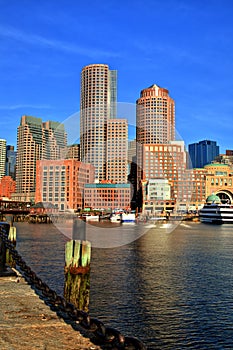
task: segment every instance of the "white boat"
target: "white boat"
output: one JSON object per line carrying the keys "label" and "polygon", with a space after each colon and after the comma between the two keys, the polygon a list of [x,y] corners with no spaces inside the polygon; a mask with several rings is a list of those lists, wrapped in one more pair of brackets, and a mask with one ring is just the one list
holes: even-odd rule
{"label": "white boat", "polygon": [[136,214],[134,213],[124,213],[120,214],[121,216],[121,222],[124,223],[135,223],[136,221]]}
{"label": "white boat", "polygon": [[207,198],[206,204],[203,207],[203,208],[199,210],[199,216],[200,222],[204,223],[221,224],[233,224],[233,204],[227,203],[221,203],[221,201],[219,197],[213,194]]}
{"label": "white boat", "polygon": [[91,221],[99,221],[99,215],[88,215],[85,217],[86,221],[86,222]]}
{"label": "white boat", "polygon": [[110,218],[110,221],[113,223],[121,223],[121,214],[112,214]]}

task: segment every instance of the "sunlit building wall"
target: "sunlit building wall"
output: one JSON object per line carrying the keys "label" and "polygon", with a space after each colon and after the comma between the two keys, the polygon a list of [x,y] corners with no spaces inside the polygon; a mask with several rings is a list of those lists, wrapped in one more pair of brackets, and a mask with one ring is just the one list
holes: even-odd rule
{"label": "sunlit building wall", "polygon": [[142,178],[143,171],[142,145],[147,144],[166,144],[175,139],[175,102],[169,95],[169,91],[155,84],[141,91],[140,97],[136,102],[136,130],[137,152],[137,163],[138,171],[137,180],[138,186],[143,177]]}
{"label": "sunlit building wall", "polygon": [[117,85],[117,72],[114,70],[110,70],[108,65],[104,64],[91,64],[83,68],[81,74],[81,90],[80,113],[80,157],[81,161],[93,164],[96,170],[95,180],[100,183],[102,180],[106,180],[106,154],[107,132],[107,121],[112,118],[116,118]]}
{"label": "sunlit building wall", "polygon": [[66,159],[62,160],[45,160],[37,161],[36,178],[36,185],[35,202],[50,202],[61,211],[69,209],[76,210],[83,207],[84,197],[84,185],[94,181],[94,168],[92,165],[83,163],[74,159]]}
{"label": "sunlit building wall", "polygon": [[57,159],[61,158],[62,152],[66,146],[67,142],[67,138],[64,125],[57,122],[42,122],[43,119],[29,116],[22,116],[20,124],[17,131],[17,148],[16,171],[16,186],[17,198],[20,199],[29,201],[34,200],[36,183],[36,161],[43,159]]}

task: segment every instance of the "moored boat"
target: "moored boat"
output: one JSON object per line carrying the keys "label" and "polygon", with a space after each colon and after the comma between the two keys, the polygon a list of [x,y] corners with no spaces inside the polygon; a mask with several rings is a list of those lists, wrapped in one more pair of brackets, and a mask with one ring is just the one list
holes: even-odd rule
{"label": "moored boat", "polygon": [[213,194],[207,197],[206,203],[203,207],[203,208],[199,210],[199,216],[200,222],[204,223],[219,224],[233,224],[233,205],[230,203],[222,203],[219,197]]}

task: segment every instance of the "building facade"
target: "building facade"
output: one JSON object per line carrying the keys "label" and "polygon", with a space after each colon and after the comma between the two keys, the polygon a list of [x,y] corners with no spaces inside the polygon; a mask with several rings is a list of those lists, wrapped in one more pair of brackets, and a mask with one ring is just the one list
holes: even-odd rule
{"label": "building facade", "polygon": [[221,200],[228,201],[232,203],[233,203],[233,169],[227,164],[213,163],[205,166],[204,168],[206,171],[206,191],[205,196],[206,198],[213,193],[219,196]]}
{"label": "building facade", "polygon": [[16,188],[16,183],[12,178],[11,176],[3,176],[0,180],[0,197],[6,197],[7,199],[11,199],[13,193],[15,192]]}
{"label": "building facade", "polygon": [[80,161],[80,144],[71,144],[73,145],[68,145],[65,151],[64,159],[75,159],[79,161]]}
{"label": "building facade", "polygon": [[4,175],[5,177],[5,172],[6,156],[6,140],[4,139],[0,139],[0,180]]}
{"label": "building facade", "polygon": [[202,168],[206,165],[212,162],[219,154],[219,147],[216,142],[217,141],[206,140],[202,140],[204,141],[199,141],[198,143],[194,143],[189,145],[188,148],[190,160],[190,168]]}
{"label": "building facade", "polygon": [[116,118],[117,94],[117,71],[109,69],[108,65],[104,64],[91,64],[83,68],[81,74],[81,90],[80,113],[80,158],[83,162],[93,164],[96,170],[95,180],[98,181],[106,180],[106,154],[107,132],[107,121],[112,118]]}
{"label": "building facade", "polygon": [[131,188],[130,184],[124,184],[102,183],[96,184],[86,184],[84,187],[84,207],[89,207],[95,209],[113,210],[117,208],[120,208],[124,210],[129,210],[131,202]]}
{"label": "building facade", "polygon": [[36,183],[36,161],[43,159],[59,159],[62,155],[67,143],[67,137],[63,125],[57,122],[48,121],[42,123],[42,119],[29,116],[22,116],[20,124],[17,133],[17,148],[16,171],[16,198],[19,200],[34,200]]}
{"label": "building facade", "polygon": [[137,182],[138,186],[143,177],[143,164],[142,145],[147,144],[166,144],[175,139],[175,102],[169,95],[169,91],[155,84],[141,91],[140,97],[136,102],[136,131],[137,153],[137,168],[138,166]]}
{"label": "building facade", "polygon": [[127,183],[128,179],[128,123],[126,119],[109,119],[107,122],[107,138],[106,161],[106,180],[110,180],[114,183]]}
{"label": "building facade", "polygon": [[72,210],[78,210],[79,208],[83,208],[84,196],[84,185],[94,181],[94,168],[92,165],[83,163],[74,159],[66,159],[62,160],[45,160],[37,161],[36,176],[36,185],[35,202],[48,202],[53,204],[58,209],[62,211],[71,209]]}
{"label": "building facade", "polygon": [[10,145],[7,145],[6,148],[6,163],[5,172],[6,176],[11,176],[14,181],[16,178],[16,158],[17,152],[14,150],[14,146]]}
{"label": "building facade", "polygon": [[225,154],[218,154],[220,155],[215,158],[215,160],[216,162],[224,164],[228,164],[229,166],[233,167],[233,150],[226,150]]}

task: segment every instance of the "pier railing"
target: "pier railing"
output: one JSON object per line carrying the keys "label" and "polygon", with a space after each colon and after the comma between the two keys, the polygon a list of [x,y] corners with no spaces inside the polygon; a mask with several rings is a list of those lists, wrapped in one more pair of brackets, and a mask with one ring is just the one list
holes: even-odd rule
{"label": "pier railing", "polygon": [[135,350],[145,350],[146,348],[144,344],[138,339],[134,337],[126,336],[114,328],[108,327],[101,321],[95,318],[91,317],[89,313],[79,309],[73,304],[67,301],[64,297],[59,295],[37,276],[35,272],[30,268],[15,248],[15,243],[9,239],[10,225],[6,222],[0,222],[0,276],[6,276],[9,268],[6,263],[6,253],[10,254],[17,267],[19,268],[25,280],[37,290],[42,293],[43,297],[47,304],[53,307],[56,311],[60,311],[62,316],[64,314],[64,319],[68,317],[73,321],[77,323],[86,330],[94,334],[99,344],[106,345],[108,349]]}

